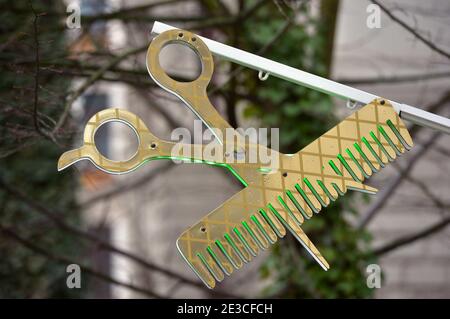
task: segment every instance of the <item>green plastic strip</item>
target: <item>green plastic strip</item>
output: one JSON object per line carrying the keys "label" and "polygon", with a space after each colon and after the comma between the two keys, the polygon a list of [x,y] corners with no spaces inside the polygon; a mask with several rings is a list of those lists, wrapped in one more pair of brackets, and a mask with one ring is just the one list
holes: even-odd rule
{"label": "green plastic strip", "polygon": [[313,212],[318,213],[319,211],[313,204],[310,200],[306,194],[300,186],[301,185],[297,184],[295,186],[296,189],[308,205],[312,210]]}
{"label": "green plastic strip", "polygon": [[387,151],[384,146],[383,146],[381,142],[372,131],[369,133],[372,138],[377,144],[382,151],[388,159],[388,160],[392,162],[394,159]]}
{"label": "green plastic strip", "polygon": [[346,152],[350,157],[354,163],[358,168],[361,172],[365,178],[369,178],[370,177],[365,171],[359,162],[354,156],[352,152],[351,152],[349,148],[348,149],[347,147]]}
{"label": "green plastic strip", "polygon": [[222,263],[214,252],[211,248],[212,247],[208,246],[207,249],[208,252],[213,259],[217,264],[219,267],[225,274],[230,275],[229,271],[224,267]]}
{"label": "green plastic strip", "polygon": [[337,174],[340,176],[343,176],[342,172],[339,169],[335,164],[333,161],[334,160],[329,160],[328,164],[329,162],[329,164],[335,172]]}
{"label": "green plastic strip", "polygon": [[283,235],[274,224],[270,217],[267,214],[264,210],[265,209],[260,209],[259,212],[263,217],[266,221],[271,227],[277,235],[278,237],[282,238],[283,236]]}
{"label": "green plastic strip", "polygon": [[363,142],[378,162],[381,167],[385,167],[385,164],[383,163],[381,159],[372,147],[365,137],[362,137],[362,140]]}
{"label": "green plastic strip", "polygon": [[242,224],[247,231],[250,235],[252,238],[257,244],[261,249],[265,249],[265,248],[262,243],[257,237],[246,221],[243,221]]}
{"label": "green plastic strip", "polygon": [[234,232],[238,237],[244,245],[248,252],[254,256],[256,256],[256,252],[253,249],[249,244],[242,234],[238,229],[239,228],[235,227],[233,229]]}
{"label": "green plastic strip", "polygon": [[336,199],[330,192],[326,187],[322,181],[320,180],[316,180],[316,181],[321,188],[331,201],[335,201]]}
{"label": "green plastic strip", "polygon": [[249,261],[242,253],[240,249],[239,249],[234,241],[228,233],[224,234],[224,237],[230,245],[234,250],[239,257],[245,262],[247,263]]}
{"label": "green plastic strip", "polygon": [[198,252],[197,255],[200,259],[204,265],[215,279],[218,281],[221,281],[221,278],[218,278],[218,275],[213,270],[202,254]]}
{"label": "green plastic strip", "polygon": [[292,191],[288,191],[290,190],[286,191],[286,194],[291,201],[300,212],[306,220],[310,218],[306,213],[302,206],[298,202],[291,192]]}
{"label": "green plastic strip", "polygon": [[391,120],[387,120],[387,124],[391,129],[396,136],[407,150],[410,150],[411,148],[411,147],[406,141],[397,129],[395,125],[393,124]]}
{"label": "green plastic strip", "polygon": [[323,206],[321,207],[326,207],[327,205],[323,199],[313,186],[308,179],[309,178],[304,178],[303,180],[307,186],[316,198],[320,203]]}
{"label": "green plastic strip", "polygon": [[378,129],[389,144],[394,150],[397,155],[401,155],[402,154],[400,150],[398,148],[393,142],[385,131],[383,127],[381,125],[377,125]]}
{"label": "green plastic strip", "polygon": [[300,225],[301,223],[295,216],[284,200],[283,200],[281,196],[277,196],[278,200],[288,213],[292,219],[296,221],[296,223]]}
{"label": "green plastic strip", "polygon": [[356,143],[353,144],[355,148],[364,160],[369,166],[371,168],[372,172],[378,172],[378,169],[376,169],[367,156],[362,150],[358,144],[358,143],[354,142]]}
{"label": "green plastic strip", "polygon": [[356,175],[347,162],[340,153],[337,156],[337,157],[346,169],[350,174],[355,181],[362,182],[362,180]]}
{"label": "green plastic strip", "polygon": [[251,215],[250,218],[256,225],[257,226],[259,230],[263,235],[266,239],[268,242],[273,244],[275,241],[271,238],[270,237],[262,225],[259,221],[257,217],[255,215]]}
{"label": "green plastic strip", "polygon": [[340,196],[346,195],[345,194],[345,193],[341,191],[341,190],[336,183],[331,183],[334,188]]}
{"label": "green plastic strip", "polygon": [[222,244],[219,240],[216,240],[215,243],[216,245],[223,254],[236,269],[239,269],[238,265],[236,264],[234,260],[225,249]]}

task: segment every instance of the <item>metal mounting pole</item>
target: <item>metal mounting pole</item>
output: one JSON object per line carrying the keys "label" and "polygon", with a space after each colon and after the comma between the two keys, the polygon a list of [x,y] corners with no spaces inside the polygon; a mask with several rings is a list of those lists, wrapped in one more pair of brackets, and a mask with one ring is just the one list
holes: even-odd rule
{"label": "metal mounting pole", "polygon": [[[213,54],[252,69],[256,70],[262,74],[270,75],[334,96],[366,104],[379,97],[373,94],[306,72],[262,57],[221,43],[204,37],[198,36],[208,47]],[[445,133],[450,134],[450,119],[431,113],[415,107],[393,101],[390,101],[394,108],[401,118],[421,126],[428,127]],[[178,28],[156,21],[153,26],[152,33],[159,34],[165,31]]]}

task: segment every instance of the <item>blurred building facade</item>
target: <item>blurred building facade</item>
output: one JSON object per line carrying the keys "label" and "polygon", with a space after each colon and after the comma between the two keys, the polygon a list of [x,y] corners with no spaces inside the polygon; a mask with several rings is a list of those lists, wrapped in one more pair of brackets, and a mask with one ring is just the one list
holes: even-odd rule
{"label": "blurred building facade", "polygon": [[[381,28],[370,29],[366,26],[368,1],[342,0],[340,8],[334,52],[333,75],[336,79],[346,79],[394,77],[448,72],[450,68],[447,60],[424,45],[404,29],[385,15],[381,13]],[[450,228],[448,227],[438,233],[393,251],[379,259],[384,279],[382,286],[375,295],[381,298],[450,298]],[[394,194],[368,226],[374,237],[374,247],[378,247],[395,239],[421,230],[439,221],[442,217],[440,213],[418,187],[409,181],[405,181],[396,189]],[[448,1],[389,0],[381,2],[389,8],[393,8],[392,12],[447,50],[450,49],[450,35],[447,31],[450,23],[450,5]],[[423,81],[413,81],[397,83],[357,85],[364,90],[400,102],[418,107],[425,108],[439,100],[449,89],[449,77]],[[440,138],[414,168],[410,175],[428,185],[431,191],[440,198],[447,199],[450,192],[450,162],[436,149],[441,148],[449,150],[450,136],[446,135]],[[382,191],[399,172],[392,165],[370,179],[369,183]],[[404,167],[406,163],[433,131],[424,128],[414,140],[416,144],[415,149],[395,162]],[[441,106],[438,113],[446,117],[450,116],[450,103]],[[371,206],[366,204],[360,208],[361,215]],[[338,104],[345,108],[345,101]]]}
{"label": "blurred building facade", "polygon": [[[115,245],[138,255],[165,269],[196,279],[177,251],[175,244],[177,238],[186,228],[240,189],[234,178],[219,168],[192,164],[166,166],[164,162],[151,162],[124,176],[112,176],[90,169],[89,165],[79,164],[86,180],[79,196],[81,202],[92,202],[83,214],[94,231],[100,231]],[[350,78],[404,75],[440,71],[449,65],[384,16],[381,29],[366,28],[366,1],[341,0],[333,63],[333,78]],[[380,259],[385,280],[376,297],[450,297],[450,239],[448,230],[396,251]],[[130,87],[125,84],[108,82],[95,85],[75,106],[74,113],[82,123],[101,108],[116,107],[127,109],[139,115],[156,136],[168,139],[174,126],[193,128],[194,115],[172,96],[161,90],[157,95]],[[412,184],[405,182],[397,189],[395,194],[370,225],[376,246],[429,225],[438,219],[439,215],[425,204],[426,199]],[[176,280],[147,270],[127,259],[115,255],[105,257],[98,261],[99,267],[107,268],[113,277],[129,282],[147,286],[161,294],[182,298],[207,297],[209,292],[181,284]],[[368,85],[361,88],[397,101],[419,106],[428,105],[448,88],[448,81],[440,80],[425,83],[417,82],[392,85]],[[439,196],[450,193],[450,163],[439,162],[439,154],[431,151],[412,173],[432,187]],[[108,45],[111,50],[140,46],[151,41],[151,25],[143,24],[141,29],[131,30],[118,22],[112,21],[105,25]],[[258,277],[258,263],[263,261],[265,255],[259,255],[251,267],[245,267],[220,284],[219,290],[238,291],[240,295],[254,296],[264,283]],[[104,153],[123,160],[137,145],[132,132],[124,128],[104,132]],[[174,49],[163,56],[163,62],[176,74],[190,76],[198,72],[198,66],[192,63],[192,57]],[[126,298],[141,297],[136,293],[121,287],[112,286],[108,289],[94,292],[92,296]],[[433,36],[448,37],[438,17],[420,15],[421,27],[440,33]],[[195,2],[181,2],[175,7],[170,5],[170,13],[163,7],[154,13],[178,16],[187,11],[200,10]],[[368,182],[382,189],[396,171],[390,167]],[[105,0],[100,2],[110,10],[123,5],[133,7],[144,1]],[[114,197],[106,197],[102,200],[94,200],[111,189],[130,184],[135,186]],[[399,2],[399,7],[432,10],[419,0]],[[446,1],[430,1],[435,7],[432,12],[450,9]],[[443,147],[450,145],[450,137],[443,137],[437,143]],[[141,54],[135,63],[142,63],[145,59]],[[425,139],[430,132],[426,131],[417,142]],[[448,116],[449,106],[441,111]],[[361,214],[368,208],[361,205]],[[168,121],[166,111],[174,121]],[[338,105],[344,107],[345,102],[339,101]]]}

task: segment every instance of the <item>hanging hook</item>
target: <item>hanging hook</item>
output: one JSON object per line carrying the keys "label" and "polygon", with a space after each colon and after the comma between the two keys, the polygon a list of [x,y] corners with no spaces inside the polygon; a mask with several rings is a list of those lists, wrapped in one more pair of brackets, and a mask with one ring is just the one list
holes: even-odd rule
{"label": "hanging hook", "polygon": [[355,109],[358,105],[359,107],[360,103],[356,101],[349,99],[348,99],[346,103],[346,107],[350,109]]}
{"label": "hanging hook", "polygon": [[263,81],[267,80],[269,76],[269,72],[265,72],[262,70],[261,69],[258,73],[258,76],[259,80]]}

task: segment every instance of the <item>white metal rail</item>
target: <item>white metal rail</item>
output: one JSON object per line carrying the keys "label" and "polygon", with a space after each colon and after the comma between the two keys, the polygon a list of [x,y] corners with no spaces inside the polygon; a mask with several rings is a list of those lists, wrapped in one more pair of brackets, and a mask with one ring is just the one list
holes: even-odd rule
{"label": "white metal rail", "polygon": [[[300,70],[265,58],[224,44],[204,37],[199,36],[209,48],[212,53],[223,58],[239,64],[276,77],[323,92],[327,94],[366,104],[379,97],[370,93]],[[391,101],[393,106],[401,118],[412,122],[416,124],[434,129],[450,134],[450,119],[437,115],[409,105]],[[152,33],[159,34],[165,31],[178,28],[156,21],[153,26]]]}

